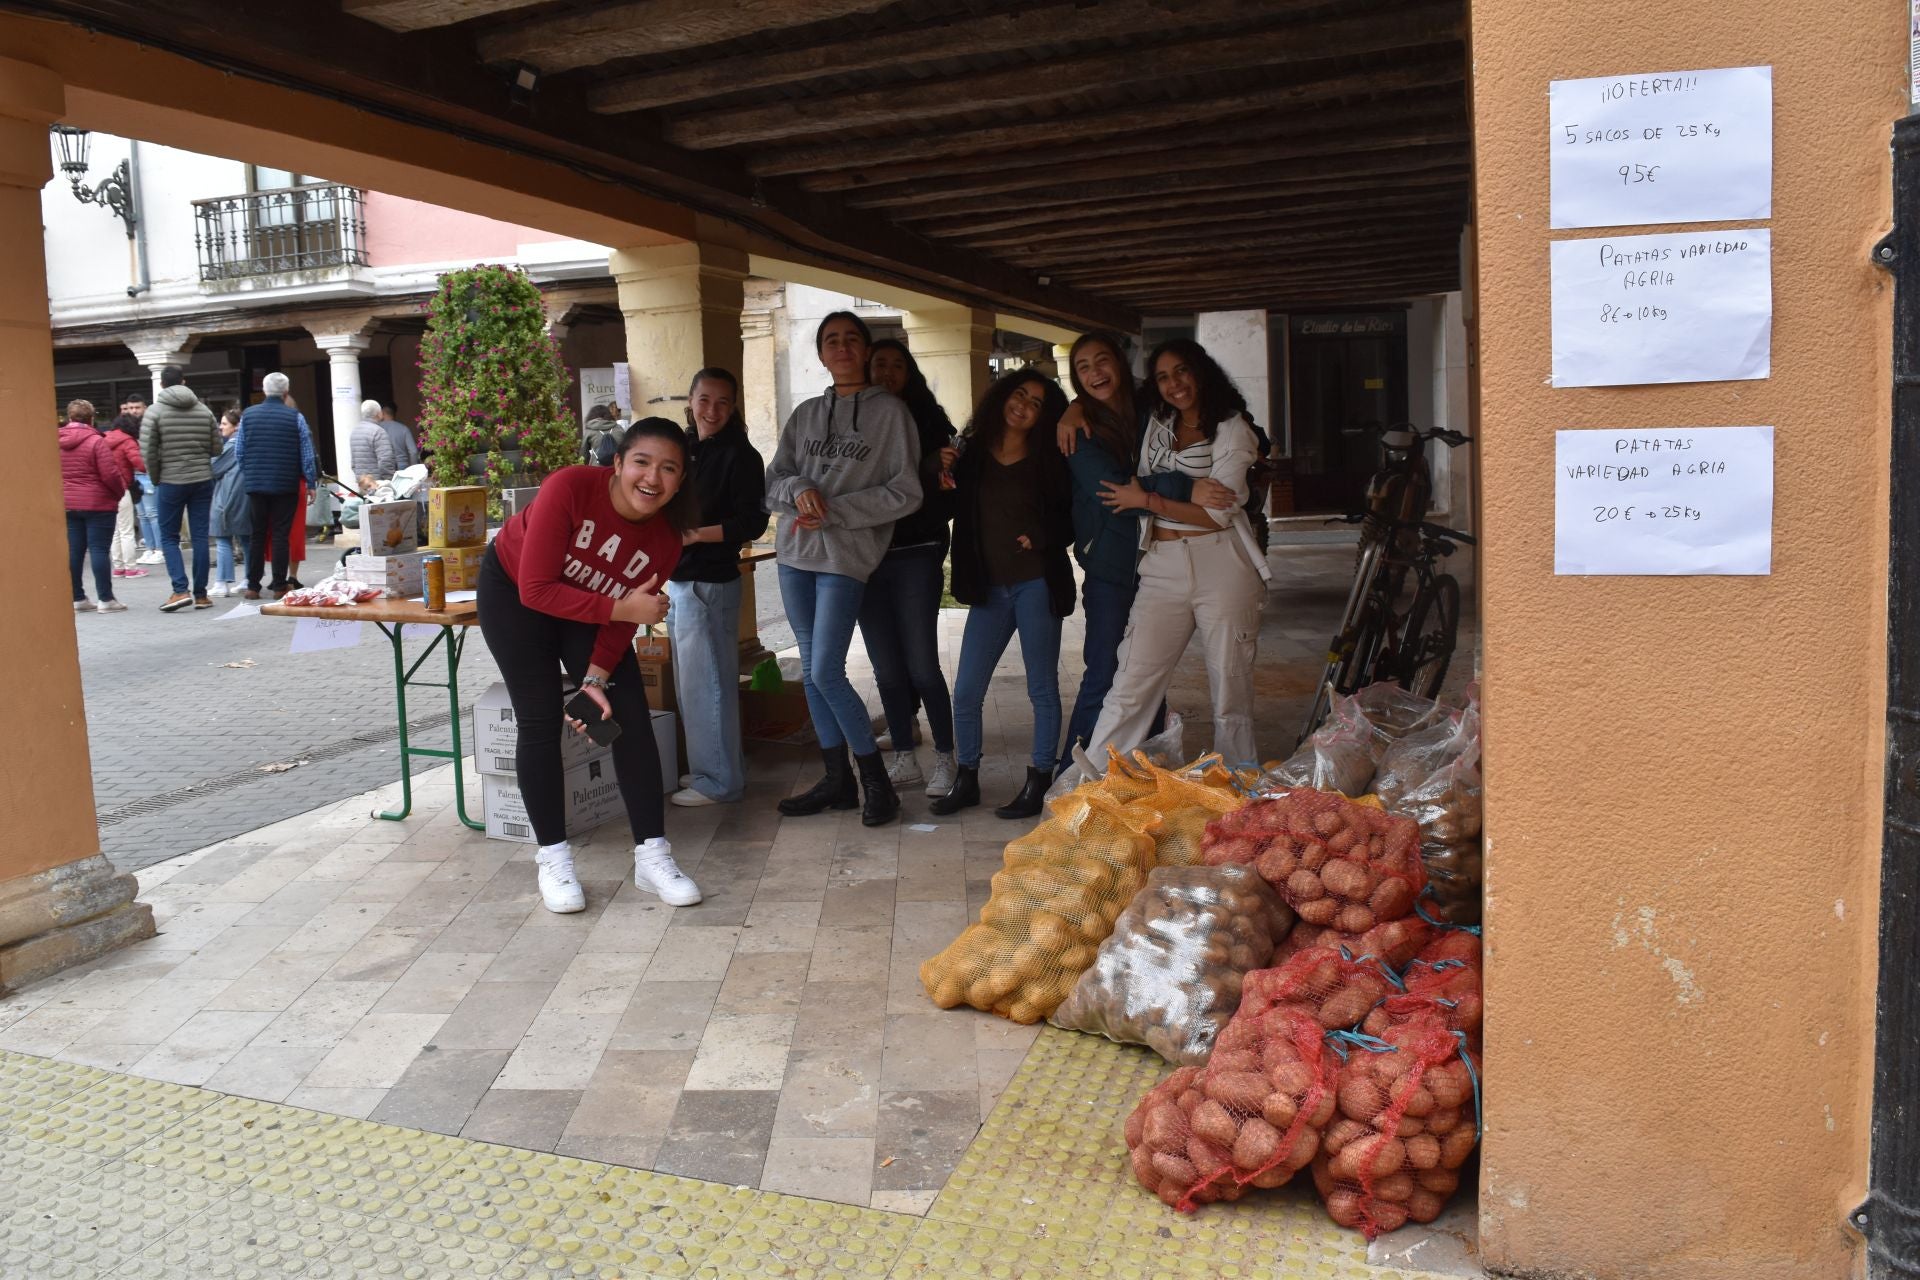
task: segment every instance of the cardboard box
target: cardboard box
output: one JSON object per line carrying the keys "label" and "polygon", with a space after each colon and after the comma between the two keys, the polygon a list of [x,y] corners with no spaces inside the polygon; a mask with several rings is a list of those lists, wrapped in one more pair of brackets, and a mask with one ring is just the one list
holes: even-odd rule
{"label": "cardboard box", "polygon": [[677,711],[677,704],[671,654],[671,641],[664,632],[650,633],[644,629],[635,636],[635,651],[650,709]]}
{"label": "cardboard box", "polygon": [[503,489],[501,496],[503,518],[509,518],[530,506],[539,492],[538,486]]}
{"label": "cardboard box", "polygon": [[435,548],[430,553],[441,555],[445,565],[445,586],[448,591],[474,590],[478,588],[481,565],[488,546],[483,542],[480,546]]}
{"label": "cardboard box", "polygon": [[[611,759],[602,757],[571,768],[565,772],[566,834],[570,837],[587,833],[598,826],[624,813]],[[482,774],[482,798],[487,838],[524,843],[537,843],[526,812],[520,790],[510,778]]]}
{"label": "cardboard box", "polygon": [[436,549],[485,545],[487,529],[487,489],[483,486],[461,486],[430,489],[428,497],[428,545]]}
{"label": "cardboard box", "polygon": [[[517,744],[517,725],[504,682],[494,682],[473,705],[475,767],[480,773],[513,778],[515,771],[515,756]],[[583,764],[610,756],[609,748],[600,746],[584,735],[562,728],[561,747],[563,767],[571,770]],[[555,698],[561,699],[562,689],[556,679]]]}
{"label": "cardboard box", "polygon": [[404,598],[421,596],[423,589],[423,564],[426,552],[415,552],[383,556],[349,555],[342,559],[337,571],[340,576],[351,582],[365,583],[384,587],[389,597]]}
{"label": "cardboard box", "polygon": [[363,555],[375,558],[415,552],[420,544],[420,510],[417,501],[407,500],[364,505],[360,512],[361,546]]}
{"label": "cardboard box", "polygon": [[740,694],[740,709],[743,737],[764,741],[785,741],[810,723],[810,711],[802,684],[790,681],[777,691],[755,691],[743,685]]}

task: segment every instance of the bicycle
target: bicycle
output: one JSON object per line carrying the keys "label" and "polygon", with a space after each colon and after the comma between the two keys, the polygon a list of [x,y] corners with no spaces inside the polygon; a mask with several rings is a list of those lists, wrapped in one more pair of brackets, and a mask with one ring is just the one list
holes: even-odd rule
{"label": "bicycle", "polygon": [[[1431,497],[1431,474],[1426,455],[1427,441],[1438,440],[1454,448],[1470,442],[1460,432],[1398,424],[1380,431],[1386,464],[1369,480],[1365,510],[1331,520],[1362,525],[1354,578],[1339,628],[1329,646],[1326,666],[1299,741],[1303,741],[1319,727],[1335,694],[1349,695],[1370,684],[1387,681],[1428,698],[1439,696],[1456,645],[1460,606],[1459,581],[1439,568],[1440,561],[1463,545],[1475,545],[1473,536],[1425,521]],[[1415,580],[1412,598],[1404,612],[1397,608],[1410,576]]]}

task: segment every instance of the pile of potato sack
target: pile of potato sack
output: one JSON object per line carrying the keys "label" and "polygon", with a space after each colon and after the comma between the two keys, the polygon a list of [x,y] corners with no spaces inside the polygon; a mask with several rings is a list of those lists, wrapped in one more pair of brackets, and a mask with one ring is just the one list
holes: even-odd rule
{"label": "pile of potato sack", "polygon": [[1225,770],[1214,757],[1172,769],[1137,754],[1055,800],[1041,825],[1010,844],[980,919],[920,969],[921,982],[940,1007],[969,1005],[1025,1023],[1040,1021],[1149,1047],[1178,1068],[1138,1102],[1123,1131],[1136,1180],[1178,1211],[1285,1184],[1307,1170],[1332,1219],[1370,1237],[1441,1213],[1479,1139],[1481,1014],[1479,728],[1474,696],[1458,708],[1378,685],[1336,702],[1327,724],[1288,761],[1263,775]]}

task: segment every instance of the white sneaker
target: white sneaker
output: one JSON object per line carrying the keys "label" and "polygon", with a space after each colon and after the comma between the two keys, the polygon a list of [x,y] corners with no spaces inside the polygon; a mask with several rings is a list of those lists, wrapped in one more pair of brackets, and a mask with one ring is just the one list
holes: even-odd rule
{"label": "white sneaker", "polygon": [[636,887],[653,891],[667,904],[673,906],[688,906],[702,902],[702,895],[696,884],[679,869],[671,854],[669,842],[660,836],[636,845],[634,852],[634,882]]}
{"label": "white sneaker", "polygon": [[689,773],[680,775],[679,781],[679,785],[682,789],[691,788],[693,780],[693,775]]}
{"label": "white sneaker", "polygon": [[576,913],[585,909],[584,891],[574,870],[571,847],[560,846],[551,849],[543,848],[536,853],[537,881],[544,904],[549,911],[559,914]]}
{"label": "white sneaker", "polygon": [[957,781],[957,760],[954,752],[935,752],[935,764],[931,775],[927,782],[925,793],[929,798],[939,798],[950,794]]}
{"label": "white sneaker", "polygon": [[669,801],[675,806],[692,808],[709,806],[719,803],[689,785],[671,794]]}
{"label": "white sneaker", "polygon": [[127,611],[127,605],[116,598],[99,603],[97,607],[97,612],[106,613],[123,612]]}
{"label": "white sneaker", "polygon": [[77,612],[89,612],[96,611],[96,607],[91,600],[83,598],[74,601],[74,607]]}
{"label": "white sneaker", "polygon": [[235,593],[231,584],[223,581],[216,581],[210,585],[208,594],[212,598],[226,597]]}
{"label": "white sneaker", "polygon": [[157,550],[148,550],[139,556],[137,563],[143,565],[158,565],[164,562],[163,553]]}
{"label": "white sneaker", "polygon": [[888,763],[887,772],[890,781],[897,787],[920,781],[924,778],[915,753],[911,749],[893,752]]}

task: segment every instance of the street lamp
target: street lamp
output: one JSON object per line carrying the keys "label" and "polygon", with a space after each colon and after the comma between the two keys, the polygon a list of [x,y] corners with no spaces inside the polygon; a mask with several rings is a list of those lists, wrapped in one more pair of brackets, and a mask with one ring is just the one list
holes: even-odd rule
{"label": "street lamp", "polygon": [[136,220],[129,160],[122,160],[111,175],[89,189],[82,181],[88,170],[89,134],[87,130],[64,125],[54,125],[51,129],[60,153],[60,170],[69,177],[75,198],[83,204],[97,204],[107,208],[125,223],[129,240],[134,239]]}

